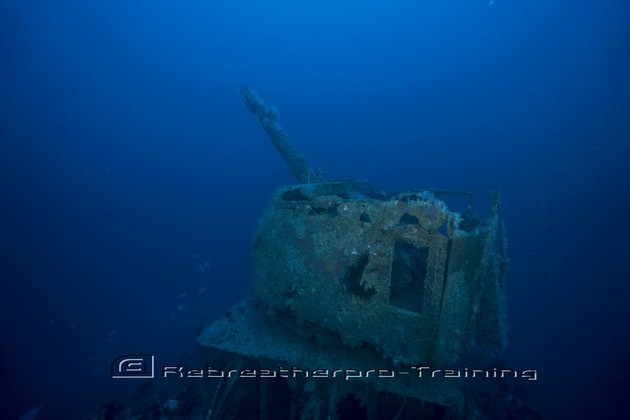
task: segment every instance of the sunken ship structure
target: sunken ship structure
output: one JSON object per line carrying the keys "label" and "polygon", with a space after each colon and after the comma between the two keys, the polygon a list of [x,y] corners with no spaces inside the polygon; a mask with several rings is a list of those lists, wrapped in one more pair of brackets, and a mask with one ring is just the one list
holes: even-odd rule
{"label": "sunken ship structure", "polygon": [[[278,123],[278,110],[267,105],[253,90],[243,86],[240,93],[248,110],[257,118],[299,183],[278,188],[273,194],[252,238],[252,274],[250,295],[212,323],[200,330],[198,360],[208,367],[178,387],[157,389],[156,384],[143,388],[133,404],[104,406],[93,418],[108,418],[281,419],[442,419],[487,418],[538,419],[514,379],[532,372],[502,369],[500,356],[506,345],[506,312],[504,288],[507,260],[505,231],[500,212],[500,193],[491,191],[489,216],[481,219],[474,210],[472,192],[429,189],[390,193],[376,192],[369,182],[357,180],[327,180],[320,169],[312,167]],[[450,210],[446,202],[454,199],[465,203],[461,211]]]}

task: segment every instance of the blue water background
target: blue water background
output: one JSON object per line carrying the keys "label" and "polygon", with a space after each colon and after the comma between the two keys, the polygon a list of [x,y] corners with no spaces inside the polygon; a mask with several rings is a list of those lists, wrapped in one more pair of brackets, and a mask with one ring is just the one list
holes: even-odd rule
{"label": "blue water background", "polygon": [[510,259],[506,290],[509,312],[509,348],[505,355],[508,367],[539,369],[539,380],[524,384],[537,411],[548,417],[603,418],[630,412],[629,314],[630,248],[630,1],[545,0],[319,1],[95,1],[4,1],[0,6],[0,364],[3,383],[3,418],[13,418],[42,404],[41,418],[78,417],[103,400],[127,402],[135,384],[109,379],[109,361],[124,353],[153,353],[168,361],[193,352],[199,324],[217,317],[249,292],[251,237],[273,189],[296,181],[238,95],[240,85],[248,85],[281,111],[279,121],[313,164],[323,168],[328,178],[369,178],[382,191],[430,187],[473,190],[480,211],[488,212],[487,190],[502,190]]}

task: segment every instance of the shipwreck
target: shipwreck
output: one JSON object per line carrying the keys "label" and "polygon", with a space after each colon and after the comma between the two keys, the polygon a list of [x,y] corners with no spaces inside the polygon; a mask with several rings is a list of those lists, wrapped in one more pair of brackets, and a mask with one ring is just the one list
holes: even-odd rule
{"label": "shipwreck", "polygon": [[[234,373],[219,381],[207,402],[209,418],[239,417],[256,412],[255,418],[326,419],[353,418],[466,418],[472,403],[468,386],[445,375],[446,370],[469,376],[468,367],[456,369],[462,355],[473,349],[483,349],[484,354],[500,354],[506,346],[504,283],[507,262],[504,224],[500,214],[500,193],[490,192],[490,215],[481,219],[473,209],[473,195],[468,192],[430,189],[389,193],[376,192],[369,182],[356,180],[327,181],[322,170],[311,166],[277,122],[278,111],[245,86],[240,91],[247,109],[255,116],[289,166],[298,183],[276,189],[252,239],[253,266],[250,296],[200,333],[199,344],[224,355],[225,370]],[[448,209],[445,200],[455,196],[467,202],[460,213]],[[479,376],[497,375],[496,367]]]}

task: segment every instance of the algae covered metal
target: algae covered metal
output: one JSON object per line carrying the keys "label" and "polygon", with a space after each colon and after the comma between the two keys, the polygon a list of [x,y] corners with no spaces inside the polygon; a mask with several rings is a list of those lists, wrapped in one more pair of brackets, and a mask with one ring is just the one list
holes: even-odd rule
{"label": "algae covered metal", "polygon": [[505,262],[502,225],[498,215],[499,195],[493,195],[492,215],[483,222],[470,213],[462,215],[448,210],[444,202],[436,198],[437,192],[423,191],[384,195],[374,193],[366,182],[342,181],[284,187],[276,190],[253,238],[253,263],[252,296],[275,310],[289,314],[306,333],[311,325],[339,334],[344,345],[352,347],[369,344],[397,364],[442,363],[455,361],[460,351],[468,347],[482,345],[502,350],[505,340],[502,286]]}

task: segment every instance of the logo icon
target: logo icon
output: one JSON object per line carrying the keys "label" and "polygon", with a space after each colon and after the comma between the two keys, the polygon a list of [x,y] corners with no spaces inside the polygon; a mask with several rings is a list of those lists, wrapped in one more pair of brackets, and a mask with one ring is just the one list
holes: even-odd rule
{"label": "logo icon", "polygon": [[154,355],[139,355],[126,355],[119,357],[112,362],[111,367],[111,377],[117,379],[129,378],[144,379],[150,379],[154,378]]}

